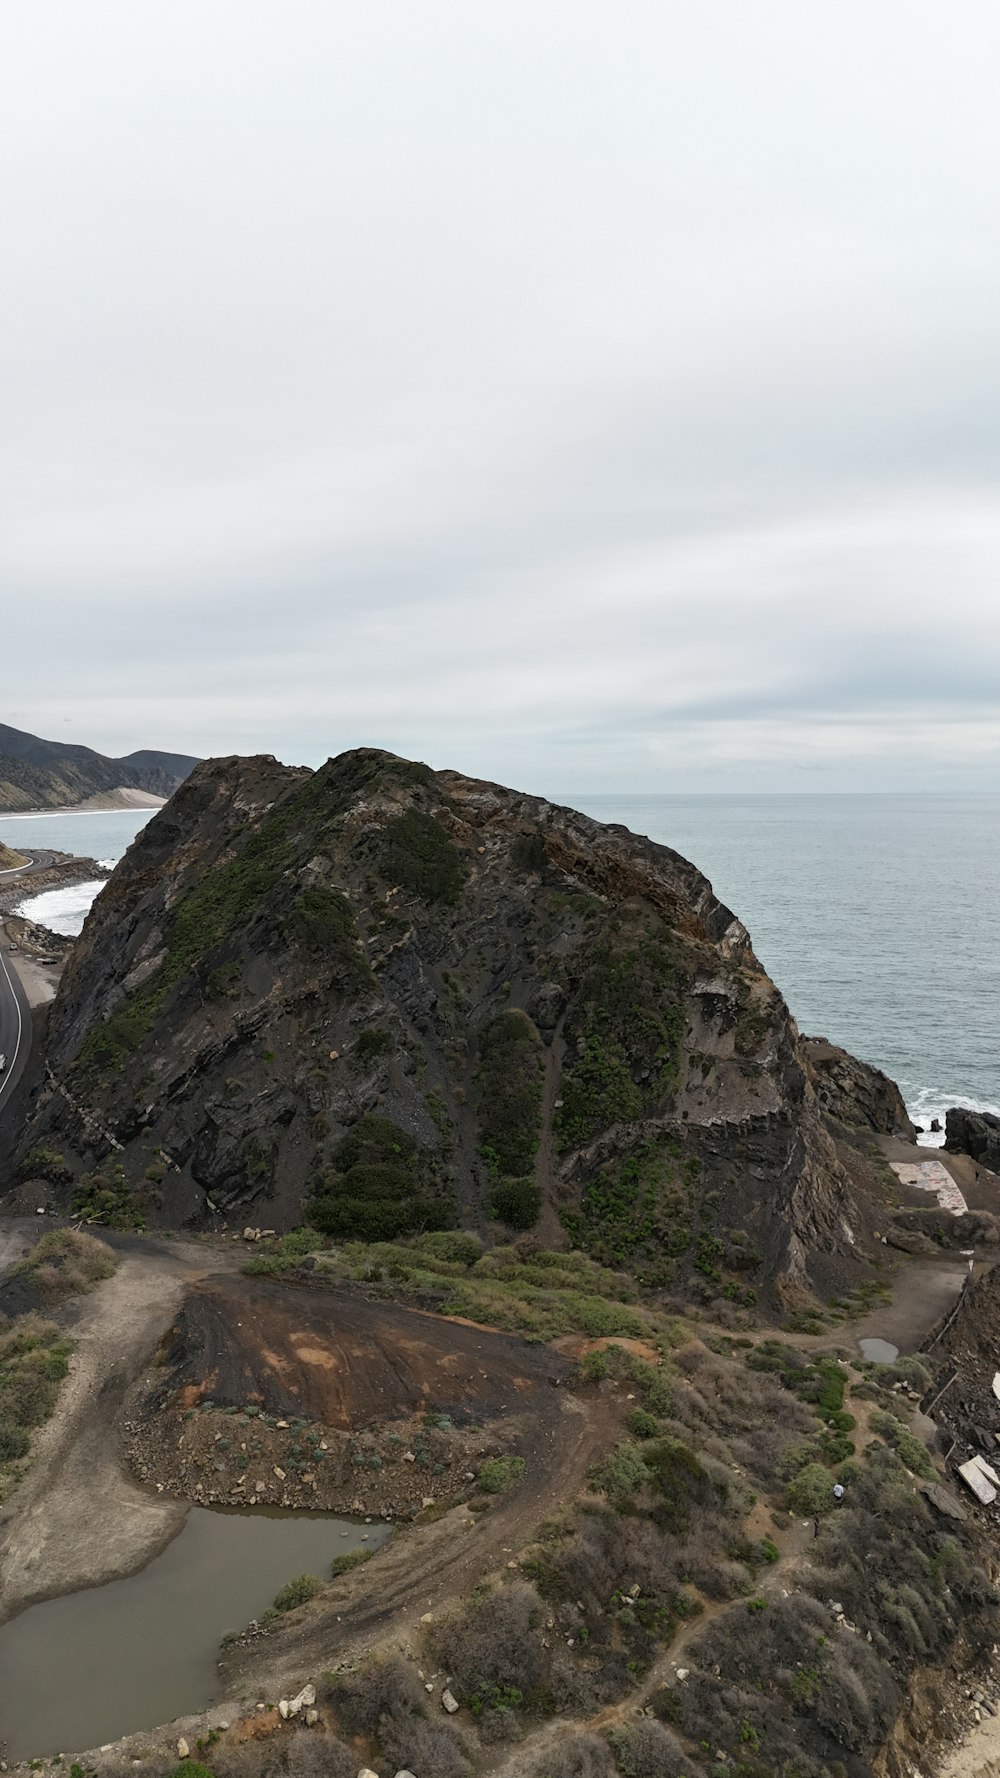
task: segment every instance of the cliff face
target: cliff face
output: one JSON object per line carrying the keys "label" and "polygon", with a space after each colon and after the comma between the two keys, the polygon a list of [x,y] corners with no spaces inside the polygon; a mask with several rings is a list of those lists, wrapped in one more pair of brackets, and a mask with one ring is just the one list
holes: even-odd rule
{"label": "cliff face", "polygon": [[283,1229],[309,1214],[332,1238],[383,1236],[456,1222],[485,1229],[492,1220],[574,1242],[654,1283],[683,1283],[740,1301],[752,1286],[779,1275],[804,1284],[816,1254],[852,1253],[860,1224],[850,1185],[824,1127],[796,1026],[738,922],[695,868],[669,849],[535,798],[368,750],[342,755],[313,775],[261,758],[203,763],[144,830],[100,897],[68,965],[48,1029],[49,1086],[35,1108],[24,1151],[57,1153],[50,1177],[99,1171],[98,1190],[128,1190],[150,1220],[171,1224],[221,1217]]}
{"label": "cliff face", "polygon": [[901,1094],[894,1081],[874,1066],[862,1062],[826,1039],[803,1038],[805,1056],[820,1104],[829,1116],[850,1127],[862,1127],[877,1133],[915,1141],[916,1129],[909,1117]]}
{"label": "cliff face", "polygon": [[945,1147],[949,1152],[967,1154],[977,1162],[995,1173],[1000,1173],[1000,1117],[987,1112],[974,1112],[958,1107],[947,1110]]}

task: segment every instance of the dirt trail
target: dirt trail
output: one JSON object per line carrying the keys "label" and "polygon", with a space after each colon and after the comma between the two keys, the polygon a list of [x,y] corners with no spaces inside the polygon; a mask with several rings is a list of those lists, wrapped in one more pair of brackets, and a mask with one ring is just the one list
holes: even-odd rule
{"label": "dirt trail", "polygon": [[[527,1778],[536,1772],[539,1758],[567,1737],[586,1734],[601,1735],[617,1724],[640,1715],[658,1689],[678,1682],[678,1668],[683,1672],[683,1651],[717,1618],[740,1607],[741,1600],[703,1603],[701,1612],[682,1626],[666,1652],[653,1664],[639,1688],[617,1704],[608,1706],[587,1719],[560,1719],[550,1723],[511,1752],[501,1752],[482,1769],[494,1778]],[[813,1541],[813,1522],[796,1520],[779,1530],[769,1525],[767,1533],[779,1547],[779,1558],[759,1580],[758,1590],[761,1597],[781,1591],[783,1582],[791,1582]]]}
{"label": "dirt trail", "polygon": [[391,1633],[394,1644],[405,1639],[427,1613],[435,1614],[470,1590],[492,1572],[502,1570],[535,1535],[538,1525],[580,1494],[589,1472],[621,1428],[621,1405],[602,1399],[584,1400],[561,1392],[552,1395],[544,1426],[540,1426],[523,1484],[485,1514],[475,1514],[463,1506],[454,1508],[435,1523],[403,1533],[381,1549],[372,1564],[346,1578],[334,1592],[318,1601],[300,1624],[232,1653],[221,1665],[226,1683],[243,1696],[272,1697],[279,1689],[371,1647]]}
{"label": "dirt trail", "polygon": [[35,1437],[30,1470],[0,1513],[0,1622],[33,1601],[116,1578],[143,1566],[180,1528],[188,1507],[141,1490],[129,1478],[122,1463],[116,1420],[131,1383],[155,1350],[189,1283],[220,1264],[220,1254],[206,1247],[180,1242],[143,1240],[121,1254],[117,1274],[60,1316],[76,1345],[54,1415]]}

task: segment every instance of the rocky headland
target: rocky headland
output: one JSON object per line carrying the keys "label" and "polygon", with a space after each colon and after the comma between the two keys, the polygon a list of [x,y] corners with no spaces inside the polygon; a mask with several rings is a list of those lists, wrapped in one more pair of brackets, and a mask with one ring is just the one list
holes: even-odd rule
{"label": "rocky headland", "polygon": [[845,1122],[872,1130],[909,1127],[891,1083],[827,1045],[803,1042],[785,1003],[757,960],[745,929],[695,867],[665,847],[532,797],[369,750],[341,755],[314,774],[265,758],[213,761],[198,767],[119,864],[66,968],[47,1036],[48,1086],[38,1094],[22,1150],[22,1171],[42,1152],[59,1154],[53,1200],[68,1204],[81,1177],[114,1173],[99,1189],[126,1193],[152,1225],[218,1227],[227,1219],[291,1229],[307,1214],[331,1235],[389,1236],[438,1227],[513,1228],[571,1240],[605,1262],[627,1262],[648,1280],[739,1300],[761,1287],[802,1291],[864,1266],[869,1163],[842,1133]]}
{"label": "rocky headland", "polygon": [[[210,1654],[212,1708],[87,1752],[62,1728],[53,1743],[105,1778],[126,1778],[135,1760],[161,1778],[194,1752],[216,1778],[418,1773],[447,1778],[914,1778],[946,1739],[1000,1707],[998,1560],[989,1511],[967,1497],[957,1466],[996,1443],[993,1175],[983,1169],[969,1210],[957,1215],[921,1187],[913,1129],[894,1083],[822,1038],[803,1038],[740,923],[694,866],[667,848],[534,797],[364,749],[309,773],[263,758],[205,762],[184,782],[119,864],[69,955],[17,1109],[25,1114],[7,1184],[0,1238],[0,1548],[0,1623],[34,1601],[85,1587],[99,1627],[102,1583],[134,1572],[174,1538],[190,1506],[347,1511],[394,1534],[378,1548],[333,1546],[321,1572],[296,1576]],[[31,1709],[18,1752],[45,1751],[45,1710]],[[21,955],[45,946],[45,934],[7,922]],[[107,1734],[124,1726],[110,1674]],[[159,1714],[193,1708],[182,1689]]]}

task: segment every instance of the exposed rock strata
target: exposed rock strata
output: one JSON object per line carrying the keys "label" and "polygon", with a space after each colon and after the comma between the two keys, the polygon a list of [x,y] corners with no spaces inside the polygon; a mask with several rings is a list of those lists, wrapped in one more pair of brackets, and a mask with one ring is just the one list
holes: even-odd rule
{"label": "exposed rock strata", "polygon": [[879,1134],[901,1137],[909,1141],[915,1140],[916,1132],[896,1083],[878,1068],[863,1062],[821,1037],[803,1038],[804,1051],[820,1105],[831,1116],[845,1125],[870,1129]]}
{"label": "exposed rock strata", "polygon": [[[806,1285],[814,1255],[857,1256],[863,1221],[815,1097],[815,1068],[780,995],[759,964],[745,929],[694,867],[670,849],[539,799],[372,751],[343,754],[314,774],[259,757],[202,764],[140,835],[103,894],[67,967],[50,1023],[47,1059],[57,1086],[37,1102],[25,1148],[59,1150],[76,1173],[108,1161],[93,1130],[107,1127],[122,1145],[125,1181],[151,1221],[172,1225],[225,1216],[290,1228],[318,1191],[331,1233],[371,1232],[385,1198],[387,1227],[410,1192],[415,1227],[456,1220],[485,1230],[496,1209],[525,1228],[539,1212],[546,1241],[571,1239],[652,1282],[740,1297],[768,1277]],[[891,1116],[890,1083],[853,1064],[877,1115]]]}

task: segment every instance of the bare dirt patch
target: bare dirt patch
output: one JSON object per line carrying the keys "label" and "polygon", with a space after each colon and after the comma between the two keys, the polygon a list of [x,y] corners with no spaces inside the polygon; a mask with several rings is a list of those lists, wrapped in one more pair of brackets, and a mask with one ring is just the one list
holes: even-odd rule
{"label": "bare dirt patch", "polygon": [[316,1289],[259,1278],[214,1276],[191,1288],[164,1347],[165,1383],[159,1399],[184,1386],[226,1408],[253,1403],[263,1412],[303,1416],[346,1431],[431,1408],[444,1413],[493,1415],[514,1409],[526,1396],[567,1378],[570,1363],[545,1347],[384,1302],[374,1302],[347,1290]]}
{"label": "bare dirt patch", "polygon": [[215,1276],[190,1290],[161,1348],[157,1379],[130,1423],[130,1457],[140,1477],[168,1492],[206,1503],[299,1505],[398,1516],[468,1495],[484,1459],[504,1452],[531,1453],[540,1428],[558,1412],[551,1390],[567,1381],[573,1369],[568,1359],[541,1346],[355,1294],[258,1279]]}

